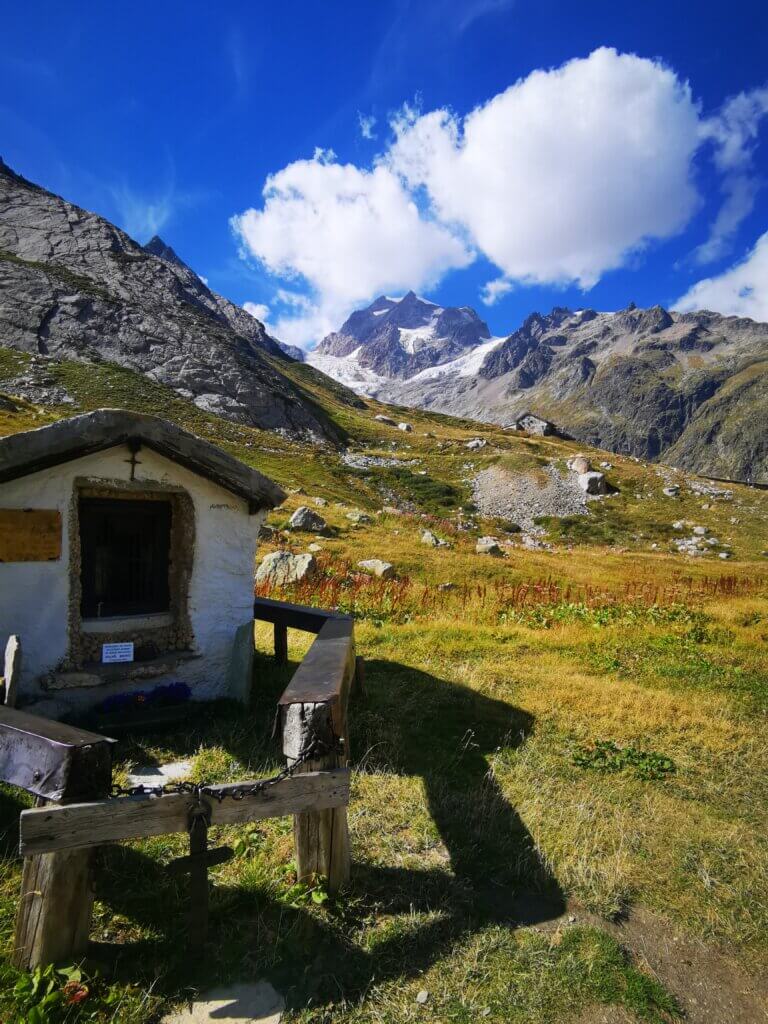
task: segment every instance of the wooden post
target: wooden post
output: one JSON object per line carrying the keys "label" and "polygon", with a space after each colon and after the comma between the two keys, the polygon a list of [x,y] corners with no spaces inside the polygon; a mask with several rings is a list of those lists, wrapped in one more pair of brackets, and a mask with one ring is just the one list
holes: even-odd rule
{"label": "wooden post", "polygon": [[[350,873],[350,847],[346,806],[323,810],[311,810],[294,815],[294,838],[298,880],[307,882],[318,876],[326,878],[329,893],[335,894],[347,883]],[[304,703],[285,706],[283,710],[283,751],[290,760],[298,758],[315,737],[332,745],[334,737],[331,705],[327,703]],[[346,766],[346,754],[334,751],[300,765],[297,772],[320,771]],[[342,735],[346,733],[345,725]]]}
{"label": "wooden post", "polygon": [[[92,869],[94,850],[81,848],[42,853],[24,858],[20,899],[16,920],[13,960],[17,967],[27,970],[57,962],[71,963],[84,954],[89,937],[93,900]],[[0,777],[38,794],[38,807],[49,803],[56,805],[78,799],[101,799],[108,795],[111,782],[112,740],[19,711],[3,708],[0,712]]]}
{"label": "wooden post", "polygon": [[31,856],[24,859],[20,902],[16,920],[15,944],[13,958],[15,965],[22,970],[29,970],[52,963],[73,963],[85,953],[90,930],[93,900],[92,869],[93,849],[74,849]]}
{"label": "wooden post", "polygon": [[365,662],[363,656],[356,656],[355,661],[355,669],[352,684],[352,692],[354,695],[361,696],[365,693]]}
{"label": "wooden post", "polygon": [[274,650],[277,663],[283,665],[287,663],[288,657],[288,648],[287,627],[279,623],[274,623]]}

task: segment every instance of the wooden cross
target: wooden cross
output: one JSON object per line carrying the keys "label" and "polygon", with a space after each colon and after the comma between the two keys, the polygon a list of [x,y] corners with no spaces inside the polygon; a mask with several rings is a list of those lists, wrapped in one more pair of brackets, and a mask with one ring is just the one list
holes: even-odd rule
{"label": "wooden cross", "polygon": [[135,480],[135,470],[137,465],[141,465],[141,462],[136,457],[141,447],[140,442],[134,439],[129,439],[127,443],[131,455],[130,459],[123,460],[131,466],[130,478],[131,482]]}
{"label": "wooden cross", "polygon": [[189,942],[191,950],[196,953],[201,953],[204,947],[208,926],[209,897],[208,868],[228,861],[234,854],[229,846],[208,851],[207,837],[211,819],[211,806],[207,801],[201,800],[190,808],[189,817],[189,855],[171,861],[168,865],[168,870],[174,874],[189,874]]}

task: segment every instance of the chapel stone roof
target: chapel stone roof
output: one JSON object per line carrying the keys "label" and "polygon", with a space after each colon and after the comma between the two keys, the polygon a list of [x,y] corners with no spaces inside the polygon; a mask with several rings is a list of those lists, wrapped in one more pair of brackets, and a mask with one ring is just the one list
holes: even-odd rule
{"label": "chapel stone roof", "polygon": [[277,484],[254,469],[208,442],[163,419],[124,410],[100,409],[93,412],[62,420],[40,428],[0,438],[0,484],[41,470],[125,443],[138,444],[149,448],[248,501],[250,510],[276,507],[285,499],[285,493]]}

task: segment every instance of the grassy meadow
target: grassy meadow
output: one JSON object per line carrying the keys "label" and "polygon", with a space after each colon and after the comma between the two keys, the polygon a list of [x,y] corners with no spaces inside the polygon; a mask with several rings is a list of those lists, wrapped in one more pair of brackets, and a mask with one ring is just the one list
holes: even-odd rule
{"label": "grassy meadow", "polygon": [[[411,1021],[567,1022],[699,1020],[681,984],[622,939],[616,923],[644,915],[667,941],[711,952],[740,993],[768,969],[768,557],[768,493],[735,486],[732,501],[695,494],[680,473],[681,496],[665,498],[659,468],[607,453],[591,452],[592,462],[611,461],[608,477],[619,492],[576,522],[546,522],[551,550],[524,550],[510,524],[480,519],[472,507],[471,476],[491,464],[528,475],[533,488],[544,463],[560,464],[584,446],[556,439],[526,437],[430,414],[356,402],[300,364],[290,371],[347,436],[353,453],[395,462],[351,470],[331,447],[311,447],[212,417],[126,369],[72,363],[51,370],[77,400],[74,407],[43,411],[24,402],[0,415],[0,434],[99,406],[122,406],[162,414],[216,442],[276,479],[290,492],[286,504],[268,517],[276,531],[259,555],[281,546],[297,553],[318,542],[316,576],[269,595],[354,613],[358,652],[366,659],[366,687],[350,709],[353,779],[350,824],[353,855],[352,884],[337,900],[327,899],[322,884],[296,885],[289,819],[214,831],[210,842],[234,845],[236,858],[213,871],[211,942],[205,959],[191,963],[185,948],[184,889],[162,866],[185,851],[184,836],[166,836],[99,851],[92,956],[78,968],[89,994],[75,1006],[53,998],[48,1017],[31,1016],[44,990],[59,994],[72,972],[30,981],[5,962],[0,969],[0,1020],[40,1023],[62,1020],[150,1024],[198,990],[227,981],[269,978],[286,997],[289,1024],[392,1024]],[[280,763],[272,731],[275,703],[311,639],[291,632],[288,667],[273,664],[268,627],[258,626],[252,707],[248,715],[226,702],[201,710],[172,730],[126,735],[117,746],[117,778],[136,765],[189,757],[197,781],[225,781],[271,774]],[[0,790],[0,934],[9,952],[21,869],[16,853],[18,812],[29,798],[7,787]],[[671,548],[677,519],[702,524],[731,547],[732,559],[682,557]],[[315,507],[330,523],[326,538],[284,531],[290,513],[302,503]],[[395,578],[384,581],[359,572],[357,562],[376,557],[393,563]],[[502,559],[475,553],[476,538],[490,533],[510,542]],[[0,382],[18,372],[19,355],[0,352]],[[373,421],[378,411],[413,424],[409,434]],[[420,542],[426,527],[448,543],[436,549]],[[488,440],[479,452],[464,447],[473,436]],[[347,518],[358,509],[369,521]]]}

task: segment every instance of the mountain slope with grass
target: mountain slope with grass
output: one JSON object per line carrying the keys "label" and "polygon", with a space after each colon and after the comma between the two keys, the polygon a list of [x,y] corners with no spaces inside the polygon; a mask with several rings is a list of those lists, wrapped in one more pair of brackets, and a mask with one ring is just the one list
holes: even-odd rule
{"label": "mountain slope with grass", "polygon": [[[57,358],[0,346],[0,435],[98,407],[123,407],[169,418],[277,479],[290,495],[270,516],[259,559],[275,550],[314,555],[314,571],[296,584],[259,587],[272,597],[342,609],[354,614],[357,652],[366,660],[365,689],[350,705],[353,782],[350,814],[353,866],[350,887],[335,900],[327,899],[321,879],[298,886],[292,864],[291,823],[287,818],[216,830],[210,844],[234,846],[235,858],[212,871],[211,940],[205,958],[193,965],[186,952],[185,888],[166,871],[166,862],[187,852],[185,836],[164,836],[107,848],[99,854],[93,944],[85,961],[37,982],[0,957],[0,1020],[25,1021],[49,989],[62,1009],[75,971],[85,993],[76,1018],[121,1024],[155,1024],[200,990],[237,980],[267,978],[286,998],[285,1024],[395,1024],[423,1019],[523,1024],[760,1021],[767,1008],[768,772],[765,738],[768,690],[768,491],[716,482],[554,437],[539,437],[357,397],[307,364],[286,361],[281,373],[345,442],[327,446],[221,417],[155,379],[114,363]],[[311,639],[291,631],[288,666],[274,665],[269,628],[259,626],[251,708],[209,705],[171,729],[123,734],[115,750],[116,780],[141,765],[188,759],[190,780],[220,781],[269,776],[282,762],[272,732],[276,702]],[[0,786],[0,936],[9,951],[20,883],[16,822],[27,797]],[[327,522],[322,536],[289,528],[290,516],[307,505]],[[582,490],[579,455],[604,477],[605,488],[594,495]],[[45,405],[24,399],[17,382],[35,378],[48,395]],[[394,574],[383,580],[358,563],[386,559]]]}
{"label": "mountain slope with grass", "polygon": [[296,389],[280,370],[289,359],[257,319],[213,291],[157,238],[145,249],[105,219],[79,208],[16,175],[0,159],[0,344],[30,354],[95,363],[110,362],[139,371],[201,407],[235,421],[306,436],[338,440],[332,426],[306,394]]}

